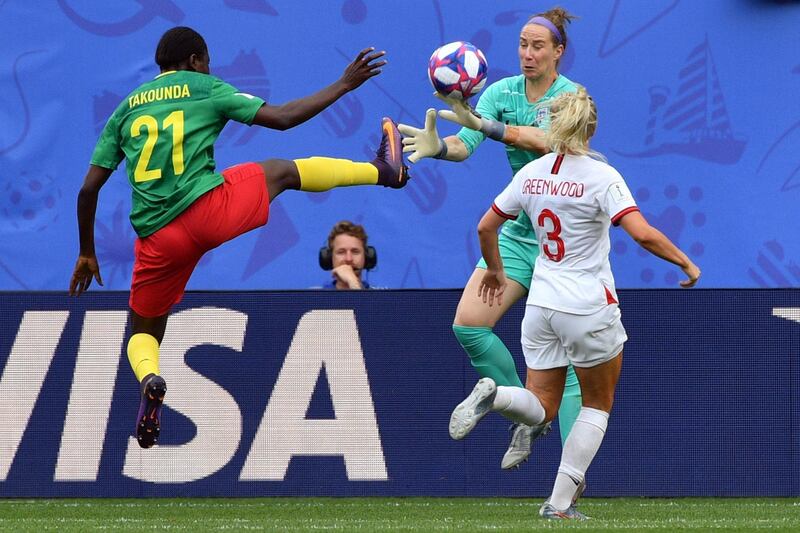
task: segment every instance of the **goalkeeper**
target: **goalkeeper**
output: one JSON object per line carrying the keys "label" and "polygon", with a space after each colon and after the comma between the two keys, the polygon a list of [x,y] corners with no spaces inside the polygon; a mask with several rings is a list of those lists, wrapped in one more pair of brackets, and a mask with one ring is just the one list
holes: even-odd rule
{"label": "goalkeeper", "polygon": [[[467,159],[486,137],[506,144],[506,152],[513,174],[548,151],[543,134],[549,123],[549,101],[562,93],[577,91],[577,85],[556,71],[567,45],[566,27],[574,17],[561,7],[530,17],[520,32],[518,53],[522,75],[501,79],[488,87],[480,97],[475,114],[464,101],[438,96],[453,109],[440,111],[438,116],[463,126],[457,135],[440,139],[436,127],[436,110],[427,110],[424,130],[401,124],[397,127],[403,135],[404,152],[410,152],[409,161],[415,162],[428,157],[458,162]],[[503,225],[499,239],[502,261],[509,281],[502,305],[487,306],[480,298],[479,289],[486,267],[483,258],[479,261],[462,294],[454,320],[453,331],[480,376],[492,378],[498,385],[523,387],[510,351],[491,329],[511,306],[528,293],[539,248],[529,218],[521,212],[518,218]],[[549,431],[549,423],[538,428],[520,424],[513,427],[511,442],[501,462],[502,469],[516,468],[529,457],[533,439]],[[563,444],[581,408],[581,392],[575,372],[570,365],[559,413],[559,423]]]}

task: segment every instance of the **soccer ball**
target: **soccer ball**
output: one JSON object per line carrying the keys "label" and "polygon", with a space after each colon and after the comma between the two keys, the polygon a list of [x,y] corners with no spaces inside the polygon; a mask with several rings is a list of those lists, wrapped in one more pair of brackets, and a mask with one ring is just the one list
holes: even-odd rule
{"label": "soccer ball", "polygon": [[456,98],[465,100],[481,91],[485,84],[487,77],[488,65],[484,55],[478,48],[468,42],[456,41],[442,46],[433,53],[430,59],[428,71],[429,78],[435,90],[443,96]]}

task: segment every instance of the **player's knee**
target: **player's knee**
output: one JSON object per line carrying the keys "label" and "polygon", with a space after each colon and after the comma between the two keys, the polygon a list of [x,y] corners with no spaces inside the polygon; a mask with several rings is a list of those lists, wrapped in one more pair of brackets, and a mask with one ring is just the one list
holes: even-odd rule
{"label": "player's knee", "polygon": [[557,416],[560,405],[560,398],[547,396],[540,393],[538,396],[539,399],[545,412],[545,422],[549,422],[554,420]]}
{"label": "player's knee", "polygon": [[614,402],[614,394],[612,390],[610,393],[607,391],[588,391],[584,390],[582,396],[582,406],[599,410],[610,413]]}
{"label": "player's knee", "polygon": [[470,326],[463,326],[460,324],[453,324],[452,329],[454,334],[463,347],[476,344],[482,342],[485,337],[491,334],[491,330],[487,328],[478,328]]}
{"label": "player's knee", "polygon": [[280,159],[269,159],[259,163],[263,168],[267,183],[271,199],[278,195],[283,191],[289,189],[295,190],[300,188],[300,179],[299,172],[296,165],[293,161]]}
{"label": "player's knee", "polygon": [[456,312],[453,325],[455,326],[493,328],[494,324],[485,316],[479,311],[473,309],[468,306],[459,306]]}
{"label": "player's knee", "polygon": [[469,354],[476,353],[483,353],[491,342],[492,333],[491,328],[466,326],[453,323],[452,328],[455,336],[461,345]]}

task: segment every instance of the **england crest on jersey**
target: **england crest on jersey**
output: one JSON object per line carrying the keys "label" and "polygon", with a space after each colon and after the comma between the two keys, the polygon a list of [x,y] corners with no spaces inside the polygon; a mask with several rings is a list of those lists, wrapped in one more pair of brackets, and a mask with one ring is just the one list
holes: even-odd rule
{"label": "england crest on jersey", "polygon": [[550,105],[542,105],[537,108],[534,126],[541,128],[545,128],[549,126]]}

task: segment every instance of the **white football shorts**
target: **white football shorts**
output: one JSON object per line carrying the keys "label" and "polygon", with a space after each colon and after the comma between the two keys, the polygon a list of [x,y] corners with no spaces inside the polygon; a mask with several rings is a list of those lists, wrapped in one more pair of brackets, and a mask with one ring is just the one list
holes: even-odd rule
{"label": "white football shorts", "polygon": [[580,315],[566,313],[534,305],[527,305],[522,325],[522,345],[527,367],[536,370],[544,370],[566,366],[570,363],[576,367],[592,367],[611,360],[621,352],[627,335],[621,321],[621,313],[617,304],[610,304],[594,314]]}

